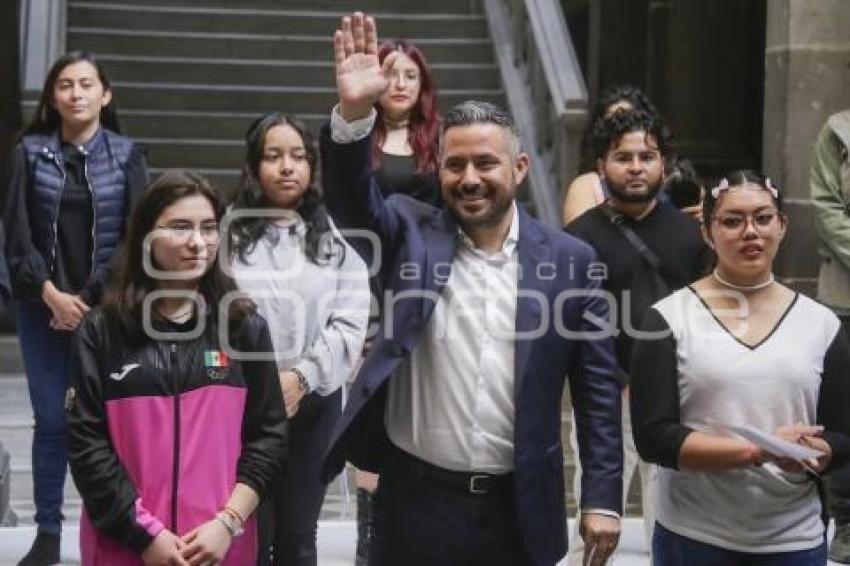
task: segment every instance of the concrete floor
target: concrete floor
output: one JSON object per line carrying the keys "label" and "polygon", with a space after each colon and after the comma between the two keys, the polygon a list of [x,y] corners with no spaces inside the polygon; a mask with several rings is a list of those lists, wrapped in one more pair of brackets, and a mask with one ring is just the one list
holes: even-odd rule
{"label": "concrete floor", "polygon": [[[319,566],[352,566],[356,535],[355,524],[351,521],[321,521],[319,527]],[[624,534],[620,544],[621,552],[615,561],[615,566],[647,566],[649,562],[642,536],[642,525],[639,519],[627,519]],[[19,558],[27,551],[35,534],[35,527],[31,525],[13,528],[0,528],[0,566],[14,566]],[[63,566],[79,565],[79,552],[77,544],[78,529],[76,525],[66,525],[62,551]]]}
{"label": "concrete floor", "polygon": [[[319,566],[352,566],[356,535],[355,522],[346,520],[324,520],[319,523],[318,543],[319,547]],[[642,520],[638,518],[625,519],[624,531],[620,543],[618,553],[612,562],[614,566],[649,566],[649,559],[644,541]],[[0,528],[0,566],[14,566],[19,558],[27,551],[35,534],[35,526],[28,525],[14,528]],[[77,525],[66,526],[62,550],[63,566],[79,565],[79,552],[77,544],[78,530]],[[841,566],[836,563],[828,562],[832,566]],[[560,566],[566,565],[564,560]]]}

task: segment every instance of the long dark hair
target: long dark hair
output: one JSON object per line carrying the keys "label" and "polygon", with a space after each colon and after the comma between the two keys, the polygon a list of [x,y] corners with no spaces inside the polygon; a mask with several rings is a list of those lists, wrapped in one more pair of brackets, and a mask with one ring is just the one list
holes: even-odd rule
{"label": "long dark hair", "polygon": [[[389,53],[396,51],[402,52],[416,63],[420,73],[420,91],[418,99],[411,112],[408,124],[408,142],[413,152],[417,173],[424,173],[438,170],[438,147],[440,120],[437,105],[437,90],[432,73],[423,52],[414,44],[402,39],[394,39],[383,42],[378,51],[379,60],[382,64]],[[383,120],[383,111],[379,103],[375,103],[377,118],[373,136],[372,169],[380,168],[382,161],[381,149],[386,139],[387,130]]]}
{"label": "long dark hair", "polygon": [[[274,112],[260,117],[252,123],[246,134],[246,157],[236,196],[233,202],[233,210],[272,207],[265,197],[259,177],[259,173],[265,148],[266,134],[274,127],[285,125],[296,131],[302,139],[309,168],[309,184],[295,212],[304,220],[307,230],[305,237],[305,256],[316,265],[326,264],[334,252],[327,248],[326,234],[332,231],[322,196],[315,184],[317,169],[317,154],[314,142],[309,132],[300,121],[290,115]],[[278,238],[277,231],[270,230],[271,218],[249,217],[236,218],[232,223],[229,236],[233,251],[244,262],[247,254],[253,251],[259,239],[267,235],[272,238]],[[345,248],[337,246],[343,254]],[[330,241],[338,241],[335,237]]]}
{"label": "long dark hair", "polygon": [[[71,51],[57,59],[48,72],[35,112],[31,121],[24,130],[22,134],[43,133],[50,133],[59,129],[61,125],[61,116],[53,105],[54,90],[60,74],[67,66],[80,62],[88,62],[95,68],[99,79],[105,91],[111,91],[111,84],[103,66],[92,53],[80,51]],[[100,116],[100,122],[101,126],[120,134],[121,130],[114,102],[114,92],[113,97],[108,104],[101,109]]]}
{"label": "long dark hair", "polygon": [[[145,254],[152,253],[145,249],[145,239],[155,228],[156,222],[164,210],[181,199],[198,195],[203,197],[211,204],[217,221],[221,221],[225,211],[225,206],[219,192],[202,176],[191,170],[167,170],[147,188],[134,207],[128,222],[127,234],[123,245],[115,278],[104,299],[103,310],[109,320],[115,324],[125,337],[132,339],[143,339],[142,312],[144,299],[147,294],[157,289],[159,282],[148,274],[144,267]],[[197,291],[214,310],[226,294],[237,289],[235,282],[221,270],[219,257],[217,253],[212,264],[200,280]],[[231,303],[228,319],[232,329],[237,329],[245,315],[254,311],[254,304],[246,299],[239,299]],[[216,316],[211,316],[212,324],[216,324]]]}

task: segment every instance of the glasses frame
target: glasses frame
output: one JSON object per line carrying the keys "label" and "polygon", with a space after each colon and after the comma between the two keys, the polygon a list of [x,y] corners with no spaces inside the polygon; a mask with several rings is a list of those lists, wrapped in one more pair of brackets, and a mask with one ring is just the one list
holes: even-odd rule
{"label": "glasses frame", "polygon": [[214,231],[210,226],[193,226],[189,227],[169,226],[155,226],[154,231],[160,233],[164,236],[170,238],[174,241],[184,245],[190,243],[196,232],[200,236],[202,241],[208,245],[214,245],[221,241],[221,228],[220,223],[216,222]]}
{"label": "glasses frame", "polygon": [[[728,233],[743,234],[751,224],[753,229],[761,235],[763,231],[769,228],[777,220],[782,220],[782,213],[776,209],[772,210],[763,210],[753,213],[736,213],[714,214],[710,217],[712,222],[716,221],[720,229]],[[735,217],[744,220],[740,226],[734,228],[723,225],[722,218]],[[758,216],[767,215],[771,217],[769,221],[762,225],[756,220]]]}

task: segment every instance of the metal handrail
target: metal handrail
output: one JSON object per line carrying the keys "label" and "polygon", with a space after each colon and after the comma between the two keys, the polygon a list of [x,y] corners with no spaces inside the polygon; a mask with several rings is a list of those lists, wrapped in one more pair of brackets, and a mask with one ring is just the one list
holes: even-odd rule
{"label": "metal handrail", "polygon": [[561,226],[560,206],[562,188],[578,171],[580,140],[587,117],[587,90],[561,7],[557,0],[485,0],[484,4],[507,97],[524,145],[531,157],[530,186],[532,200],[539,218],[554,226]]}
{"label": "metal handrail", "polygon": [[55,59],[65,52],[67,19],[67,0],[22,0],[20,8],[20,51],[21,57],[19,63],[21,71],[22,89],[25,93],[35,93],[41,89],[49,68]]}

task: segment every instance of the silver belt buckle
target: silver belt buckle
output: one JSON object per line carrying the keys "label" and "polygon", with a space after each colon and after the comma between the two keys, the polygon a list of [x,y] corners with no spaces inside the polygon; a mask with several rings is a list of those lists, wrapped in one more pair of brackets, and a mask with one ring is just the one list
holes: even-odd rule
{"label": "silver belt buckle", "polygon": [[485,495],[489,492],[485,488],[477,486],[477,482],[481,480],[486,480],[490,477],[487,475],[475,474],[470,476],[469,485],[469,493],[477,495]]}

